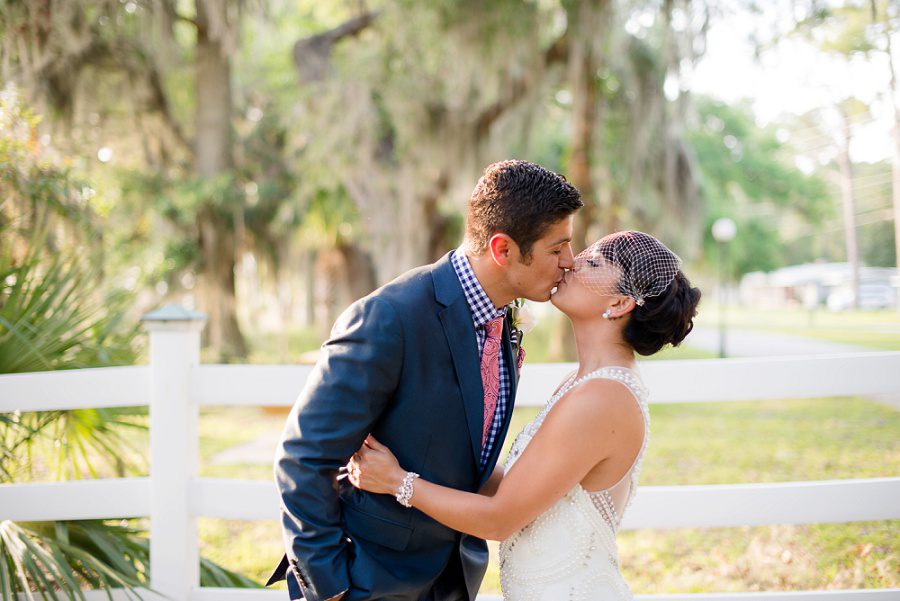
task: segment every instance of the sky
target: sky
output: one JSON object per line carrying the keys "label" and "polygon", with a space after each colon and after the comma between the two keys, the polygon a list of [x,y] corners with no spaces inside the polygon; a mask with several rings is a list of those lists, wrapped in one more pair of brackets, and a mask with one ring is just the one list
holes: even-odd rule
{"label": "sky", "polygon": [[[761,125],[776,123],[784,113],[802,114],[816,108],[832,106],[843,98],[854,96],[871,105],[872,115],[857,115],[851,149],[853,161],[875,161],[889,159],[891,155],[890,131],[893,125],[889,101],[878,93],[887,89],[889,72],[886,58],[880,57],[867,61],[860,59],[850,63],[816,51],[799,40],[785,40],[755,59],[750,37],[761,21],[740,14],[718,19],[709,30],[707,51],[692,74],[691,89],[694,93],[708,94],[729,103],[745,98],[750,99],[757,122]],[[825,113],[825,118],[832,117],[828,127],[836,133],[840,132],[837,112]],[[825,146],[829,139],[816,139]]]}

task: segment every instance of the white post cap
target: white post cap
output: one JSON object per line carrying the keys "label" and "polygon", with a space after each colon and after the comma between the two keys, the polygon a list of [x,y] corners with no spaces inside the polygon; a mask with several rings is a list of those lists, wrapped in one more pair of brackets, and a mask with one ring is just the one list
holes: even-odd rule
{"label": "white post cap", "polygon": [[151,311],[141,316],[141,321],[148,330],[165,330],[169,329],[180,330],[200,330],[208,319],[206,314],[173,303]]}

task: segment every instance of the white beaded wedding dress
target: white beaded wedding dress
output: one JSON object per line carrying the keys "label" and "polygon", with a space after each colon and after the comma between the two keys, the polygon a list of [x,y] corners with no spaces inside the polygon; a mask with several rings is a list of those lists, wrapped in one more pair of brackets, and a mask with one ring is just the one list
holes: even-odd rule
{"label": "white beaded wedding dress", "polygon": [[605,367],[576,380],[573,376],[552,396],[533,422],[524,428],[512,445],[506,466],[507,472],[523,452],[540,427],[549,411],[564,394],[587,379],[604,378],[619,381],[631,391],[641,409],[644,422],[644,436],[641,448],[632,465],[619,482],[607,490],[588,492],[579,484],[538,518],[503,542],[500,549],[501,581],[504,601],[622,601],[632,599],[633,595],[620,572],[616,534],[624,513],[633,498],[649,434],[648,392],[635,371],[619,367]]}

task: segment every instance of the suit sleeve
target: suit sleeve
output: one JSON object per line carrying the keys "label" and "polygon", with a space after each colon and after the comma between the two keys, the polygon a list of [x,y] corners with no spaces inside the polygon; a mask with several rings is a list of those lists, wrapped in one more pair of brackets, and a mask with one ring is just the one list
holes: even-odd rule
{"label": "suit sleeve", "polygon": [[327,599],[348,590],[350,583],[347,544],[341,522],[341,513],[336,484],[338,471],[360,447],[363,441],[387,406],[397,386],[403,357],[403,335],[401,323],[392,307],[379,297],[367,297],[348,308],[334,326],[331,337],[322,347],[323,354],[310,376],[288,418],[275,460],[275,476],[281,495],[282,527],[290,569],[307,601]]}

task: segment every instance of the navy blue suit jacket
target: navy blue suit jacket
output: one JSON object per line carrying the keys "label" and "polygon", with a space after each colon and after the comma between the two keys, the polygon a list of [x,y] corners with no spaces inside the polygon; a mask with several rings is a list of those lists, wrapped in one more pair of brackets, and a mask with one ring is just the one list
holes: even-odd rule
{"label": "navy blue suit jacket", "polygon": [[[426,597],[456,553],[462,569],[453,597],[474,599],[487,566],[488,554],[485,541],[449,529],[413,508],[403,508],[392,496],[357,491],[339,472],[370,432],[393,451],[401,466],[436,484],[473,492],[479,490],[495,466],[508,429],[511,406],[485,470],[479,470],[483,415],[483,394],[478,351],[470,309],[448,254],[435,264],[415,269],[353,304],[338,319],[316,365],[289,416],[276,457],[275,473],[282,497],[282,524],[287,554],[270,582],[287,576],[291,597],[319,601],[348,590],[344,600],[379,599],[418,601]],[[507,321],[502,335],[514,398],[518,374]]]}

